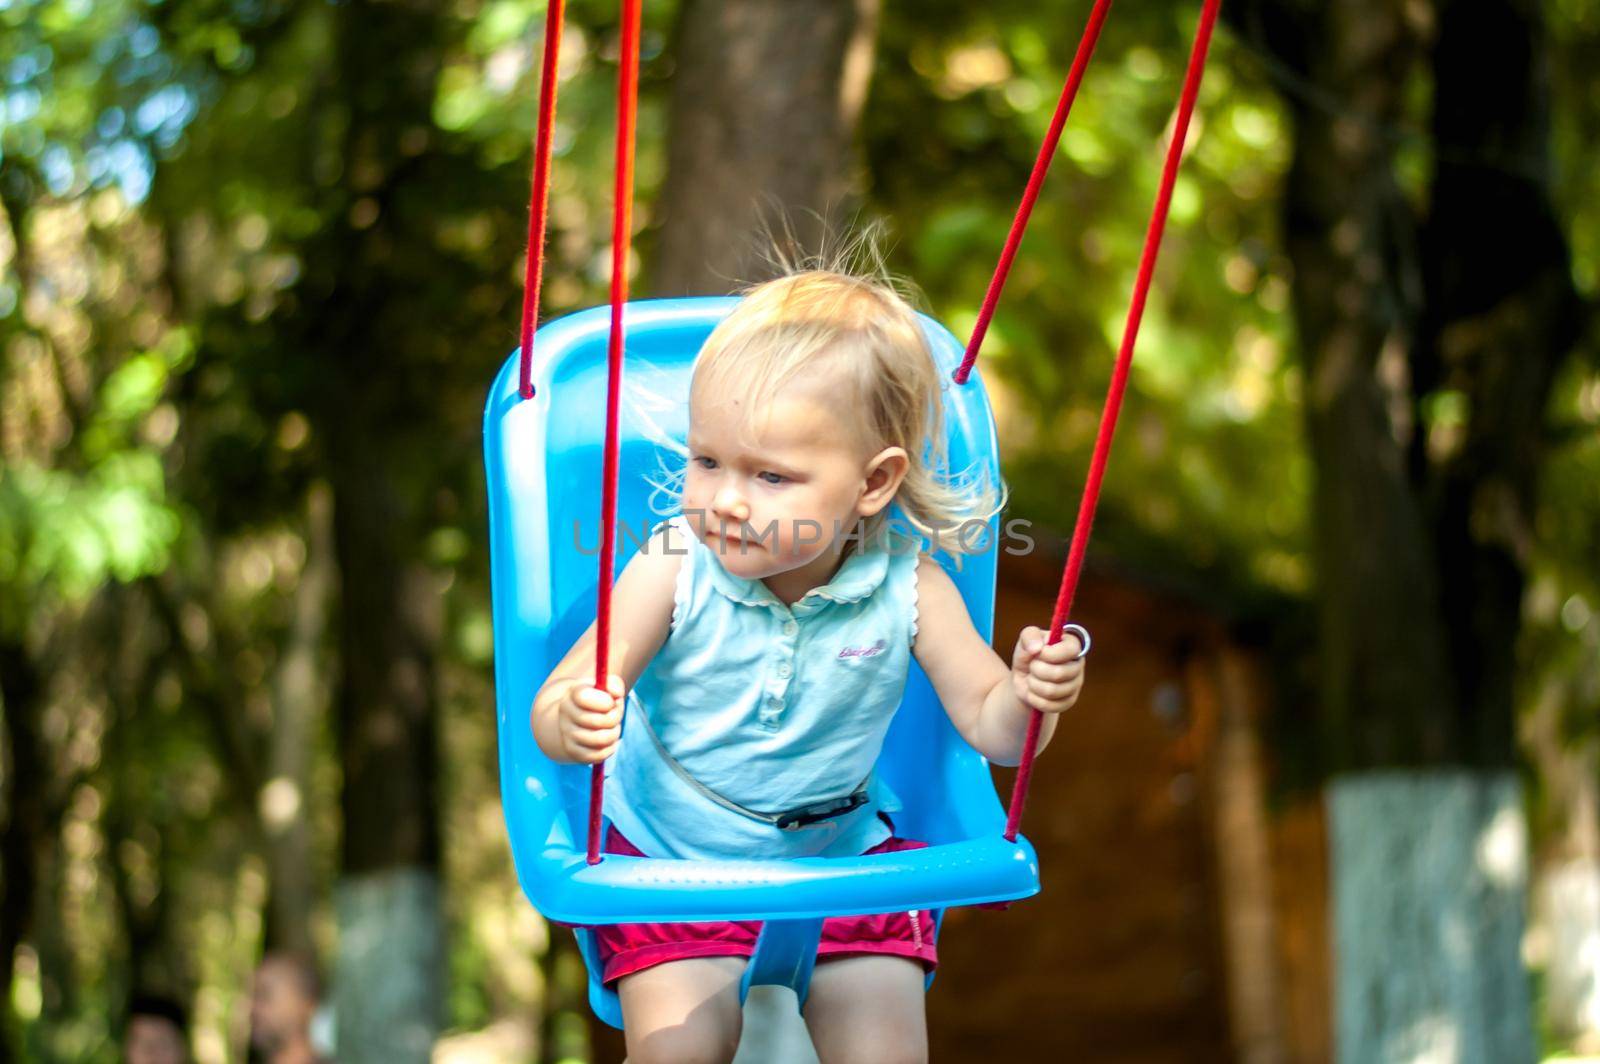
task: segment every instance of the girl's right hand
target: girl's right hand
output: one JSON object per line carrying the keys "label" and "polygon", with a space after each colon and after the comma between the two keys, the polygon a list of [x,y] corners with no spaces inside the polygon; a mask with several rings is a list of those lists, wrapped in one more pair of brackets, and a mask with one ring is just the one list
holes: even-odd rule
{"label": "girl's right hand", "polygon": [[571,684],[559,705],[558,716],[559,730],[564,753],[573,763],[594,764],[604,761],[614,753],[620,737],[626,689],[622,678],[616,674],[607,674],[609,692],[579,681]]}

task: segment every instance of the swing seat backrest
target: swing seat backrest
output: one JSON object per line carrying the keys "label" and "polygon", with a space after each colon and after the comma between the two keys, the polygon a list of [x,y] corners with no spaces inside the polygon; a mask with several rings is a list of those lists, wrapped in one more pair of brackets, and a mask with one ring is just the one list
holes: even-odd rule
{"label": "swing seat backrest", "polygon": [[[955,733],[921,669],[915,663],[877,768],[906,806],[896,817],[896,833],[930,842],[927,849],[854,858],[699,862],[609,856],[593,867],[584,862],[590,769],[552,763],[536,746],[530,728],[530,708],[541,683],[595,618],[610,309],[601,306],[548,323],[536,334],[533,399],[521,400],[515,351],[498,374],[485,409],[485,446],[490,517],[496,688],[503,806],[519,881],[530,901],[549,919],[572,924],[724,919],[802,919],[839,914],[929,909],[1025,897],[1038,891],[1038,870],[1031,844],[1003,839],[1004,816],[985,761]],[[620,574],[648,528],[669,516],[648,480],[683,460],[659,443],[664,434],[682,443],[687,433],[688,390],[693,362],[706,337],[739,300],[722,297],[632,302],[626,306],[616,572]],[[996,430],[980,377],[945,390],[946,443],[952,469],[982,468],[998,484]],[[980,634],[992,638],[999,518],[988,529],[989,550],[965,557],[960,568],[940,554]],[[939,324],[923,316],[925,336],[946,380],[960,361],[962,346]]]}

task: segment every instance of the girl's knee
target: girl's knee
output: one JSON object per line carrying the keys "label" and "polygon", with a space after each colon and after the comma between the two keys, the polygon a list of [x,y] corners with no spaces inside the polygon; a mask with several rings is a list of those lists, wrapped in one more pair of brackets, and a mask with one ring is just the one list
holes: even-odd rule
{"label": "girl's knee", "polygon": [[730,1064],[737,1050],[740,1030],[723,1023],[700,1022],[660,1028],[636,1035],[629,1031],[627,1038],[629,1064]]}
{"label": "girl's knee", "polygon": [[630,1064],[651,1064],[655,1062],[690,1062],[694,1064],[726,1064],[735,1056],[742,1028],[738,983],[745,961],[732,958],[706,958],[669,962],[623,978],[619,985]]}
{"label": "girl's knee", "polygon": [[897,1037],[894,1031],[852,1030],[847,1032],[818,1033],[815,1040],[821,1064],[927,1064],[928,1056],[925,1038],[920,1039],[909,1035]]}
{"label": "girl's knee", "polygon": [[805,1013],[822,1064],[920,1064],[928,1059],[923,975],[920,965],[900,957],[875,956],[833,959],[817,967]]}
{"label": "girl's knee", "polygon": [[863,1061],[871,1061],[877,1064],[927,1064],[928,1056],[925,1045],[905,1044],[895,1045],[874,1045],[867,1047],[859,1059]]}

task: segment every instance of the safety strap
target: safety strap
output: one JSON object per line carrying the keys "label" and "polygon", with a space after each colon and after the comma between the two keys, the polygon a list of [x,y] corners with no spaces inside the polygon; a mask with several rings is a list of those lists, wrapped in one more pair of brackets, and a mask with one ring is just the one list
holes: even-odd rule
{"label": "safety strap", "polygon": [[841,798],[829,799],[778,812],[766,812],[752,809],[736,802],[707,786],[695,777],[670,753],[650,722],[648,713],[641,705],[635,716],[663,759],[682,780],[698,793],[720,806],[743,816],[788,831],[831,820],[857,809],[868,802],[868,790],[872,775],[871,771],[850,794]]}

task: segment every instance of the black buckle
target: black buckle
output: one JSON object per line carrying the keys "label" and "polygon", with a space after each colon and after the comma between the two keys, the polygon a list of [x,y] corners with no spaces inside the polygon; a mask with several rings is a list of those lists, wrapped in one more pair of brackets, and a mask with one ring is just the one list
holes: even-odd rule
{"label": "black buckle", "polygon": [[869,799],[864,789],[843,798],[830,800],[796,808],[778,815],[774,825],[780,830],[789,831],[839,817],[866,804]]}

